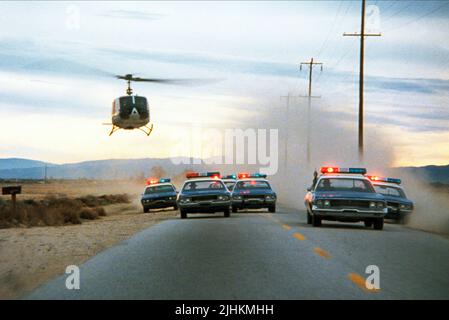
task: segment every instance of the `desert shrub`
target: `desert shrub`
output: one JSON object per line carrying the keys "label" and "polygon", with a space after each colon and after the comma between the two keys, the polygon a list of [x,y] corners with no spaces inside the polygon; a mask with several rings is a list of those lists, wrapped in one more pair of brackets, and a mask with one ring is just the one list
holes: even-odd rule
{"label": "desert shrub", "polygon": [[129,198],[127,194],[118,194],[116,195],[103,195],[95,197],[96,196],[89,195],[82,197],[76,199],[80,201],[84,204],[89,207],[94,207],[107,205],[112,204],[124,203],[128,203],[130,202]]}
{"label": "desert shrub", "polygon": [[120,203],[129,203],[129,197],[125,194],[117,195],[103,195],[98,197],[90,195],[79,198],[57,197],[53,195],[48,196],[41,200],[30,199],[17,202],[16,211],[12,211],[12,205],[10,200],[5,200],[0,198],[0,228],[5,228],[19,226],[26,226],[30,227],[37,226],[56,226],[70,224],[80,224],[83,219],[93,220],[102,216],[106,216],[106,212],[102,206],[104,205]]}

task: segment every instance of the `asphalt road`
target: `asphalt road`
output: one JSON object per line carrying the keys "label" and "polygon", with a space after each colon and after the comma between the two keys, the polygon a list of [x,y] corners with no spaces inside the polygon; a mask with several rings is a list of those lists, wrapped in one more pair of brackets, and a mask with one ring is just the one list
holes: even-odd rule
{"label": "asphalt road", "polygon": [[[305,213],[292,210],[282,210],[276,214],[258,213],[239,213],[227,218],[217,215],[195,215],[186,220],[176,219],[162,222],[139,233],[130,239],[102,252],[80,266],[81,290],[67,290],[65,286],[65,274],[40,287],[25,298],[30,299],[243,299],[449,299],[449,239],[441,236],[410,229],[394,224],[386,224],[383,231],[365,229],[362,224],[348,224],[325,222],[321,228],[313,228],[305,223]],[[370,291],[364,287],[365,270],[368,265],[377,265],[380,271],[380,290]]]}

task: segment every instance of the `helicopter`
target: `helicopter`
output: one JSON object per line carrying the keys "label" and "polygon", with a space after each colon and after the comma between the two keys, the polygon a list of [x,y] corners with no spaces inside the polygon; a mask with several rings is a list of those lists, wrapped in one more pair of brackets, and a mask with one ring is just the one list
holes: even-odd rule
{"label": "helicopter", "polygon": [[148,101],[146,97],[133,94],[133,90],[131,87],[131,82],[148,82],[164,84],[187,84],[197,82],[211,81],[212,80],[190,79],[168,79],[146,78],[136,77],[131,74],[124,75],[115,75],[116,78],[127,81],[126,95],[115,99],[112,104],[112,123],[104,123],[104,125],[113,125],[109,135],[110,136],[119,129],[129,130],[138,129],[145,133],[148,137],[153,130],[153,124],[149,125],[150,121],[150,111]]}

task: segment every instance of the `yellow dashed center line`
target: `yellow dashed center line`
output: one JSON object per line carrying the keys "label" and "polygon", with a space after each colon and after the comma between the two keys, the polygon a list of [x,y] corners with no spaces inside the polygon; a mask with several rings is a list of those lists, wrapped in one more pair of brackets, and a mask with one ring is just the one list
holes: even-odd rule
{"label": "yellow dashed center line", "polygon": [[293,232],[293,236],[297,239],[302,241],[306,239],[304,235],[300,234],[302,233],[295,232],[294,234]]}
{"label": "yellow dashed center line", "polygon": [[291,230],[292,227],[286,224],[282,224],[282,227],[286,230]]}
{"label": "yellow dashed center line", "polygon": [[326,259],[330,259],[331,257],[329,253],[323,249],[319,248],[320,247],[315,247],[314,250],[315,253]]}
{"label": "yellow dashed center line", "polygon": [[368,289],[366,286],[366,281],[363,277],[356,273],[349,273],[348,276],[349,279],[360,288],[366,292],[371,293],[379,292],[381,290],[379,289]]}

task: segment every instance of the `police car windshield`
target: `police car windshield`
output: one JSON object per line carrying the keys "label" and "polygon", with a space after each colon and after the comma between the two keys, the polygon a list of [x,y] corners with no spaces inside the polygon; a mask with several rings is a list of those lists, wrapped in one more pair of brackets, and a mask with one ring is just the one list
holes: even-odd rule
{"label": "police car windshield", "polygon": [[192,182],[187,182],[184,186],[183,190],[186,191],[208,190],[218,190],[225,189],[223,182],[219,181],[190,181]]}
{"label": "police car windshield", "polygon": [[374,187],[377,193],[379,193],[383,195],[397,197],[402,198],[406,198],[405,193],[399,188],[394,187],[390,186],[378,185],[374,185]]}
{"label": "police car windshield", "polygon": [[249,181],[239,181],[236,185],[235,189],[256,189],[254,188],[263,189],[270,189],[270,185],[265,181],[251,180],[247,180]]}
{"label": "police car windshield", "polygon": [[371,185],[368,181],[362,179],[340,178],[322,178],[319,182],[317,188],[316,186],[316,191],[340,191],[361,192],[374,193],[375,191]]}
{"label": "police car windshield", "polygon": [[159,186],[155,186],[147,187],[145,190],[145,194],[159,193],[166,192],[171,192],[175,190],[173,186],[169,185],[161,185]]}

